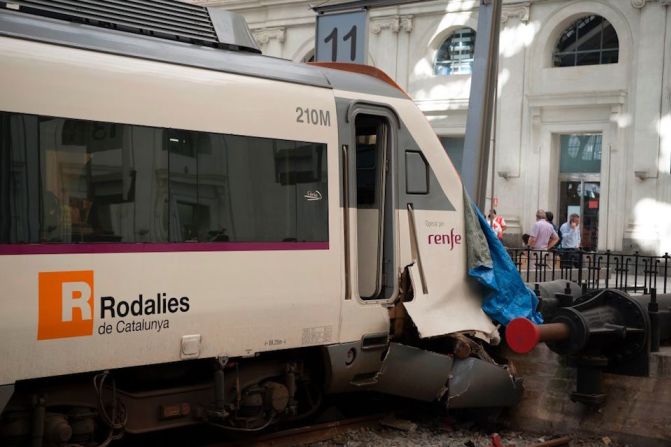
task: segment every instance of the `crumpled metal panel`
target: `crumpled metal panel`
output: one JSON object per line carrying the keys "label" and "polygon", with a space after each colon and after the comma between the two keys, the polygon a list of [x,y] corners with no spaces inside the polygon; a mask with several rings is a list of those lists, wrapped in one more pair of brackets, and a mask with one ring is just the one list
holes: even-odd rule
{"label": "crumpled metal panel", "polygon": [[449,381],[449,390],[447,404],[447,408],[499,407],[505,407],[515,405],[520,399],[523,387],[513,378],[505,367],[471,357],[463,360],[455,359],[452,371],[452,376]]}
{"label": "crumpled metal panel", "polygon": [[[458,332],[469,332],[481,339],[493,344],[498,344],[499,340],[498,330],[491,320],[481,309],[481,299],[478,295],[479,291],[469,288],[465,272],[462,279],[459,275],[459,281],[431,281],[431,277],[427,278],[428,293],[423,293],[419,269],[416,263],[408,267],[414,292],[414,299],[403,304],[418,330],[421,339],[445,335]],[[423,260],[428,263],[437,261],[427,255]],[[456,266],[452,268],[453,272],[457,270]],[[445,275],[451,274],[447,269]]]}
{"label": "crumpled metal panel", "polygon": [[390,343],[389,349],[384,359],[375,390],[385,393],[429,402],[441,399],[447,390],[446,385],[452,371],[453,357],[397,343]]}

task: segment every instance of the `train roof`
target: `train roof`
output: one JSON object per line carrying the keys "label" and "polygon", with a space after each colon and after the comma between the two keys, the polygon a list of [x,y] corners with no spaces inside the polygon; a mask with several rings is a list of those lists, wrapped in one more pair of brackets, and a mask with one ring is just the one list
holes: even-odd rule
{"label": "train roof", "polygon": [[0,35],[5,36],[112,54],[144,59],[223,72],[318,87],[327,88],[400,98],[408,98],[401,90],[387,82],[369,74],[353,73],[300,63],[261,55],[251,51],[233,51],[227,48],[220,48],[177,40],[160,39],[153,36],[98,27],[57,18],[28,14],[8,9],[0,10]]}

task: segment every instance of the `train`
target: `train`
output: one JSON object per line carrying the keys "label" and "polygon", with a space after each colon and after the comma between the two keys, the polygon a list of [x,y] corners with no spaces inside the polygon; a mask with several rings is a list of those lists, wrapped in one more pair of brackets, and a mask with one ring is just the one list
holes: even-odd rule
{"label": "train", "polygon": [[178,2],[46,2],[17,0],[0,4],[0,336],[0,445],[108,445],[127,433],[144,433],[205,423],[230,432],[256,432],[279,423],[309,418],[328,394],[371,391],[444,404],[449,408],[510,406],[520,398],[520,382],[506,362],[492,357],[485,348],[500,343],[498,324],[482,311],[482,293],[468,276],[466,210],[470,208],[460,178],[424,115],[402,89],[376,68],[347,64],[300,64],[261,55],[244,21],[229,12]]}

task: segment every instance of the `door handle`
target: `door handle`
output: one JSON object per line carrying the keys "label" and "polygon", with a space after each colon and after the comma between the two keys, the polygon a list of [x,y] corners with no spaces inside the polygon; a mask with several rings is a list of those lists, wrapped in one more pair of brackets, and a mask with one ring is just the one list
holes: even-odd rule
{"label": "door handle", "polygon": [[350,270],[351,266],[350,253],[350,236],[349,225],[350,223],[349,212],[349,154],[348,145],[341,145],[342,161],[342,170],[343,218],[344,251],[345,273],[345,300],[351,300],[351,274]]}

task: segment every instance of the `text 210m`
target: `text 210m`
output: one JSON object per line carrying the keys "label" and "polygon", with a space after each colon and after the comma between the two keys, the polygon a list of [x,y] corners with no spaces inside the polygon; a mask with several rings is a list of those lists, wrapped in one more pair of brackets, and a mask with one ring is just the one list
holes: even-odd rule
{"label": "text 210m", "polygon": [[304,108],[300,107],[296,107],[296,122],[301,123],[313,125],[326,126],[330,126],[330,112],[320,109]]}

